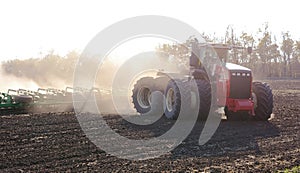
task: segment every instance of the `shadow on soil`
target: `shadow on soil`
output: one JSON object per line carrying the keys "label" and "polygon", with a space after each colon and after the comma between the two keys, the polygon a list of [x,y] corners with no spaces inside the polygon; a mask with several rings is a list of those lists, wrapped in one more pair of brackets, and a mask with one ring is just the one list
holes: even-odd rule
{"label": "shadow on soil", "polygon": [[[259,154],[261,153],[260,148],[258,144],[258,139],[265,139],[274,137],[279,136],[280,132],[278,128],[269,121],[265,122],[255,121],[232,121],[222,120],[217,130],[209,141],[203,145],[199,145],[199,138],[202,130],[206,122],[197,122],[189,136],[177,147],[171,152],[171,157],[177,158],[180,157],[201,157],[237,155],[246,153]],[[112,125],[114,129],[120,129],[118,132],[123,136],[134,139],[145,139],[159,136],[163,134],[167,131],[174,125],[175,121],[167,120],[163,117],[153,124],[146,126],[133,125],[125,120],[120,118],[118,123],[109,123],[109,119],[107,122]],[[131,133],[139,133],[139,135],[132,137]],[[122,129],[126,129],[126,131],[122,130]]]}
{"label": "shadow on soil", "polygon": [[257,140],[265,138],[270,138],[278,136],[280,132],[278,128],[270,122],[262,122],[250,121],[246,122],[238,121],[233,122],[233,121],[222,120],[217,130],[210,140],[206,144],[202,145],[198,144],[199,137],[204,126],[205,122],[198,122],[191,133],[182,144],[172,151],[172,157],[176,158],[181,157],[218,156],[223,156],[245,154],[245,153],[260,154],[261,152]]}

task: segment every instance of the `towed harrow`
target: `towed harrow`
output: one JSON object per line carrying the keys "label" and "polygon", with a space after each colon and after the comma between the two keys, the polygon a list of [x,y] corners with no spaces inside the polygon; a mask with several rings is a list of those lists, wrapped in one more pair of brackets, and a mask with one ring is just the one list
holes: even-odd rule
{"label": "towed harrow", "polygon": [[22,114],[25,113],[35,113],[56,112],[74,112],[73,101],[72,97],[76,96],[81,99],[76,100],[84,103],[90,100],[92,94],[98,95],[100,94],[100,90],[96,88],[88,89],[82,88],[78,88],[66,87],[65,90],[56,89],[52,88],[40,88],[36,91],[21,89],[16,90],[12,89],[8,89],[7,93],[0,93],[0,115]]}

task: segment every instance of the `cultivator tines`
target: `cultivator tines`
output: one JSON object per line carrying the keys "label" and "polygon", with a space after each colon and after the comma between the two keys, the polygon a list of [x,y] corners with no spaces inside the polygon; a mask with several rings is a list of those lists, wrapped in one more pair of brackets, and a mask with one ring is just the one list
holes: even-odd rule
{"label": "cultivator tines", "polygon": [[99,89],[95,88],[88,89],[82,88],[78,88],[66,87],[66,89],[62,90],[51,88],[40,88],[36,91],[34,91],[23,89],[15,90],[10,88],[7,93],[1,93],[0,98],[0,114],[3,115],[17,114],[26,113],[33,113],[56,112],[73,112],[74,110],[73,105],[73,101],[72,96],[77,96],[75,97],[80,98],[75,101],[82,102],[84,106],[86,102],[91,99],[91,94],[95,94],[98,97],[100,93]]}

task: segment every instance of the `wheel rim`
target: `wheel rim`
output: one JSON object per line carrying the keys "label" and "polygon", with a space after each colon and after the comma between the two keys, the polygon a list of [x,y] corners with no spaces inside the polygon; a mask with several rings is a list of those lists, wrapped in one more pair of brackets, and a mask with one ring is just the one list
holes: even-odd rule
{"label": "wheel rim", "polygon": [[170,88],[167,93],[166,98],[166,107],[169,113],[170,112],[173,110],[173,106],[175,102],[175,100],[174,95],[175,97],[173,88]]}
{"label": "wheel rim", "polygon": [[151,103],[151,92],[149,88],[144,87],[142,88],[138,91],[137,98],[138,104],[143,108],[149,108]]}

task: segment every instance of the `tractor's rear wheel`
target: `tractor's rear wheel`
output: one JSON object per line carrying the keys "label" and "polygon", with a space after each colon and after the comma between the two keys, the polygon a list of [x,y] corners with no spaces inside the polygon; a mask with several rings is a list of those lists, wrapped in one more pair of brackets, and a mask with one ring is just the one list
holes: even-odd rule
{"label": "tractor's rear wheel", "polygon": [[165,96],[165,116],[169,119],[177,119],[180,113],[181,109],[184,105],[181,104],[184,104],[187,106],[190,105],[191,96],[191,92],[189,87],[189,83],[188,82],[184,82],[180,80],[173,80],[173,79],[169,81],[166,89],[164,94]]}
{"label": "tractor's rear wheel", "polygon": [[[211,86],[209,81],[205,80],[195,80],[197,87],[198,92],[191,92],[192,90],[190,81],[182,82],[184,81],[176,80],[170,80],[165,91],[165,116],[169,119],[177,119],[179,115],[181,109],[183,105],[182,106],[183,102],[188,110],[198,106],[195,106],[195,104],[200,104],[199,108],[198,119],[201,120],[206,120],[209,114],[210,109],[211,105]],[[192,93],[198,93],[200,99],[200,103],[196,96],[194,99]],[[178,87],[179,84],[181,89],[179,92],[179,86]]]}
{"label": "tractor's rear wheel", "polygon": [[252,86],[252,90],[253,90],[252,96],[254,103],[254,110],[255,114],[254,119],[260,121],[267,121],[270,117],[272,113],[273,107],[273,96],[271,88],[265,83],[257,82],[253,82]]}
{"label": "tractor's rear wheel", "polygon": [[132,91],[133,92],[132,97],[133,103],[135,108],[137,112],[143,114],[149,112],[151,109],[151,94],[153,91],[155,87],[154,84],[154,78],[150,77],[144,77],[137,81]]}
{"label": "tractor's rear wheel", "polygon": [[175,82],[175,80],[170,80],[168,83],[167,87],[164,94],[165,96],[165,116],[169,119],[177,119],[178,115],[179,116],[181,104],[181,99],[182,95],[180,94],[179,87],[178,88],[179,81]]}

